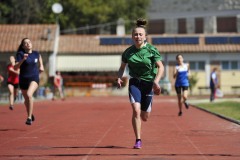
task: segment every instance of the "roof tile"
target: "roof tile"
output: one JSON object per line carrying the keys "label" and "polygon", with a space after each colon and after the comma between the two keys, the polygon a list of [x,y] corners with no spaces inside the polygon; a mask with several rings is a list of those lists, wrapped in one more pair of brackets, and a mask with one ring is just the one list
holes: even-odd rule
{"label": "roof tile", "polygon": [[[100,45],[100,37],[95,35],[64,35],[60,36],[59,54],[120,54],[130,45]],[[205,39],[204,41],[205,36],[216,36],[216,34],[212,35],[211,34],[205,35],[197,35],[191,35],[193,36],[199,36],[199,44],[185,44],[155,45],[155,47],[162,53],[173,53],[177,52],[181,53],[183,52],[187,53],[204,52],[240,52],[240,45],[238,44],[205,44]],[[221,34],[221,36],[229,36],[229,34],[224,34],[226,35]],[[151,35],[149,35],[148,37],[149,41],[151,39]],[[233,34],[239,36],[240,36],[240,34]],[[177,35],[180,36],[187,36],[185,35]],[[115,36],[107,36],[110,37],[117,37]],[[168,35],[164,35],[165,38]],[[170,35],[168,36],[172,36],[174,35]],[[130,36],[125,36],[128,37]]]}
{"label": "roof tile", "polygon": [[[31,25],[27,24],[7,24],[5,25],[0,25],[0,41],[1,39],[0,48],[0,52],[12,52],[16,51],[22,39],[26,37],[33,41],[34,49],[39,51],[42,52],[52,52],[53,50],[53,46],[55,38],[56,28],[57,30],[57,25],[47,24],[35,24]],[[48,40],[48,34],[50,35],[51,39]]]}
{"label": "roof tile", "polygon": [[[58,25],[52,24],[31,24],[33,25],[25,24],[18,24],[14,25],[0,25],[0,41],[1,39],[0,48],[0,53],[15,52],[20,43],[23,38],[28,37],[33,41],[34,49],[43,52],[53,52],[56,30]],[[119,37],[115,35],[60,35],[59,44],[58,54],[77,54],[81,55],[92,54],[121,54],[129,45],[100,45],[100,37]],[[220,52],[224,53],[235,52],[240,52],[240,44],[205,44],[205,37],[214,36],[236,36],[240,37],[239,33],[234,34],[197,34],[185,35],[181,34],[171,35],[148,35],[148,40],[151,44],[151,38],[154,37],[192,37],[199,37],[199,44],[174,44],[154,45],[161,53],[169,53],[182,52],[186,53],[207,52]],[[131,37],[129,34],[124,37]]]}

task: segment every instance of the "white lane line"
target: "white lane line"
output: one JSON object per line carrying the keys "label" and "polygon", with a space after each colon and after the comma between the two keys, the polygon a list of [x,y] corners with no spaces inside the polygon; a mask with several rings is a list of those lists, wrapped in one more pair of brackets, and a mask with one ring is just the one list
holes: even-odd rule
{"label": "white lane line", "polygon": [[[188,136],[184,135],[184,136],[191,145],[196,149],[198,153],[202,155],[202,156],[205,160],[209,160],[208,159],[204,154],[202,151],[201,153],[201,151],[193,142]],[[179,130],[182,132],[183,132],[183,130],[180,126],[179,128],[179,124],[178,126],[177,123],[174,121],[173,121],[175,125],[178,129]]]}
{"label": "white lane line", "polygon": [[119,120],[122,115],[122,113],[114,122],[113,124],[112,122],[112,124],[109,128],[97,142],[92,149],[88,152],[86,156],[85,157],[84,156],[82,160],[87,160],[90,154],[92,154],[92,153],[97,147],[106,136],[112,129],[116,124]]}

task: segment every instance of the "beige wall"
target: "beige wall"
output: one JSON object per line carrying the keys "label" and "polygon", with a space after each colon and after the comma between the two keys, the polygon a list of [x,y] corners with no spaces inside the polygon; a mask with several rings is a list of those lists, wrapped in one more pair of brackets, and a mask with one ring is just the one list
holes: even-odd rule
{"label": "beige wall", "polygon": [[[193,88],[192,93],[193,94],[200,94],[200,92],[198,88],[198,87],[203,86],[209,86],[209,84],[207,80],[206,79],[206,72],[204,71],[200,71],[194,72],[196,71],[191,71],[191,75],[195,75],[196,74],[198,80],[196,86]],[[201,90],[201,94],[209,94],[209,90]]]}
{"label": "beige wall", "polygon": [[226,93],[233,93],[233,91],[231,87],[234,86],[240,86],[240,71],[238,70],[234,70],[230,71],[221,71],[221,75],[220,77],[221,81],[220,86],[221,84],[221,89]]}

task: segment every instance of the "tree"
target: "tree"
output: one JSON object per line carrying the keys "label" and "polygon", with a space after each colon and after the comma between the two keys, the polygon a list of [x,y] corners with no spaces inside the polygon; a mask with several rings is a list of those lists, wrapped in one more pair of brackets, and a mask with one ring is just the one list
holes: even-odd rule
{"label": "tree", "polygon": [[193,89],[196,85],[198,81],[197,73],[192,74],[189,78],[189,82],[190,84],[189,83],[190,94],[192,94],[192,91]]}
{"label": "tree", "polygon": [[[12,24],[27,24],[44,23],[44,18],[43,20],[42,15],[46,14],[46,16],[49,12],[49,9],[51,9],[51,5],[47,5],[49,1],[45,0],[38,1],[28,0],[20,0],[22,1],[16,0],[2,0],[0,4],[1,13],[0,15],[1,23]],[[48,23],[52,23],[54,22],[54,18],[52,18],[51,13],[48,18],[49,19]],[[52,15],[54,15],[53,12]]]}
{"label": "tree", "polygon": [[[108,27],[111,33],[115,33],[115,28],[118,18],[123,18],[127,22],[127,29],[130,30],[130,26],[132,21],[140,17],[146,17],[146,11],[150,3],[150,0],[119,0],[115,1],[111,0],[50,0],[37,0],[39,1],[31,0],[0,0],[0,24],[35,24],[52,23],[56,23],[56,16],[58,16],[61,30],[73,29],[77,30],[72,33],[83,33],[96,34],[100,33],[101,26],[93,27],[87,31],[76,29],[80,27],[85,27],[95,25],[103,24],[111,22]],[[55,15],[52,11],[51,6],[56,2],[61,3],[63,7],[63,11],[60,15]]]}

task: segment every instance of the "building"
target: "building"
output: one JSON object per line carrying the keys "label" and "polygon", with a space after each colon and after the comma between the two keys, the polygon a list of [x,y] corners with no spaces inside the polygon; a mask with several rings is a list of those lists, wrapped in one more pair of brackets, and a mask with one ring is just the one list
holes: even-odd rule
{"label": "building", "polygon": [[240,0],[210,0],[206,1],[192,0],[167,0],[169,1],[161,0],[151,0],[151,4],[148,10],[148,16],[150,20],[150,25],[149,34],[200,34],[204,34],[227,33],[240,33]]}
{"label": "building", "polygon": [[[233,88],[237,88],[240,84],[238,81],[239,77],[240,53],[239,47],[240,19],[240,0],[210,0],[206,1],[190,0],[152,0],[148,13],[150,21],[148,34],[153,34],[162,35],[154,40],[157,44],[163,44],[157,48],[165,54],[165,59],[167,71],[167,75],[172,83],[173,86],[172,72],[175,62],[175,55],[178,53],[184,54],[185,60],[190,63],[191,69],[194,73],[197,73],[198,80],[197,87],[204,88],[209,85],[210,73],[213,67],[217,67],[220,71],[219,77],[221,88],[227,93],[231,93]],[[194,45],[185,45],[188,44],[192,43]]]}

